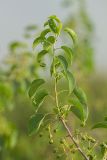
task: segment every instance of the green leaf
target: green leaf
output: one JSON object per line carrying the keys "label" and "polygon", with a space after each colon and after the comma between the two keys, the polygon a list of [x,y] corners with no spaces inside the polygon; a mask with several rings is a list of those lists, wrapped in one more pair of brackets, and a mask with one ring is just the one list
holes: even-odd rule
{"label": "green leaf", "polygon": [[69,84],[69,93],[70,95],[73,91],[75,87],[75,80],[72,73],[68,71],[66,73]]}
{"label": "green leaf", "polygon": [[48,125],[52,122],[53,122],[53,120],[55,117],[55,115],[50,113],[46,114],[45,115],[43,114],[38,114],[32,115],[29,121],[28,127],[28,131],[29,135],[32,135],[37,133],[42,129]]}
{"label": "green leaf", "polygon": [[51,32],[58,33],[57,26],[53,19],[49,19],[48,21],[50,29],[53,31]]}
{"label": "green leaf", "polygon": [[39,37],[35,39],[33,43],[33,49],[35,49],[39,44],[40,43],[42,42],[42,39],[43,38]]}
{"label": "green leaf", "polygon": [[59,18],[55,15],[48,16],[50,17],[48,18],[52,19],[56,20],[59,24],[61,22]]}
{"label": "green leaf", "polygon": [[38,132],[40,128],[43,123],[43,121],[45,117],[45,115],[43,114],[38,114],[31,116],[31,117],[29,121],[28,129],[29,135],[31,135]]}
{"label": "green leaf", "polygon": [[59,34],[62,28],[62,24],[60,20],[56,15],[53,15],[48,18],[56,20],[57,24],[58,22],[57,29],[57,33]]}
{"label": "green leaf", "polygon": [[82,121],[84,122],[85,120],[84,108],[82,104],[80,103],[78,99],[72,99],[71,101],[70,99],[71,106],[70,110]]}
{"label": "green leaf", "polygon": [[65,55],[67,59],[67,60],[71,65],[73,54],[73,53],[72,49],[66,46],[61,46],[61,50],[62,48],[65,52]]}
{"label": "green leaf", "polygon": [[28,92],[30,98],[32,98],[35,94],[38,88],[46,82],[42,79],[37,79],[35,80],[31,83],[30,88]]}
{"label": "green leaf", "polygon": [[51,43],[52,44],[56,43],[55,42],[55,37],[53,36],[49,36],[47,39],[47,41]]}
{"label": "green leaf", "polygon": [[74,93],[79,100],[82,104],[87,104],[87,98],[85,93],[81,88],[75,87],[74,92]]}
{"label": "green leaf", "polygon": [[76,87],[75,86],[74,93],[76,97],[77,97],[80,102],[84,107],[85,121],[87,120],[89,112],[88,113],[87,99],[85,92],[80,88]]}
{"label": "green leaf", "polygon": [[64,70],[66,73],[68,66],[68,64],[65,58],[66,57],[64,57],[61,55],[57,56],[57,57]]}
{"label": "green leaf", "polygon": [[35,95],[33,99],[33,103],[35,107],[36,108],[37,108],[43,103],[44,99],[48,94],[46,90],[44,89],[40,89],[42,90],[38,90]]}
{"label": "green leaf", "polygon": [[44,24],[44,28],[45,27],[49,24],[47,20]]}
{"label": "green leaf", "polygon": [[[59,67],[61,67],[61,64],[64,70],[64,66],[63,65],[64,65],[64,63],[62,59],[64,58],[61,59],[59,58],[58,60],[58,56],[55,56],[54,60],[52,61],[52,63],[51,62],[50,73],[51,73],[51,76],[54,74],[54,66],[56,70],[58,69]],[[65,63],[67,65],[66,63],[68,62],[65,62]],[[66,61],[66,59],[64,59]],[[61,74],[63,74],[63,72]],[[60,59],[60,61],[59,60]],[[60,57],[60,56],[59,57]],[[62,60],[62,61],[61,60]],[[62,62],[62,63],[61,63]],[[58,77],[57,78],[58,78]]]}
{"label": "green leaf", "polygon": [[65,28],[64,30],[69,34],[72,39],[74,44],[78,43],[77,42],[77,38],[78,39],[76,34],[73,30],[69,28]]}
{"label": "green leaf", "polygon": [[48,51],[50,48],[52,44],[46,40],[45,40],[43,44],[43,49]]}
{"label": "green leaf", "polygon": [[43,42],[43,49],[48,51],[50,48],[52,44],[45,38]]}
{"label": "green leaf", "polygon": [[50,71],[51,77],[53,75],[54,71],[54,60],[53,60],[50,67]]}
{"label": "green leaf", "polygon": [[55,40],[54,36],[49,36],[46,40],[46,37],[43,42],[43,46],[44,50],[47,50],[48,51],[55,41]]}
{"label": "green leaf", "polygon": [[44,120],[43,125],[43,127],[45,127],[52,123],[55,118],[55,114],[51,113],[47,113]]}
{"label": "green leaf", "polygon": [[48,28],[49,29],[46,29],[41,32],[41,36],[39,37],[44,37],[50,32],[52,31]]}
{"label": "green leaf", "polygon": [[101,128],[107,128],[107,121],[103,121],[105,122],[100,122],[96,124],[92,127],[92,129]]}
{"label": "green leaf", "polygon": [[60,34],[62,27],[62,23],[59,23],[58,27],[57,25],[57,30],[58,34]]}
{"label": "green leaf", "polygon": [[38,53],[37,57],[37,61],[40,63],[43,57],[47,52],[48,54],[48,51],[44,50],[42,50],[42,51]]}

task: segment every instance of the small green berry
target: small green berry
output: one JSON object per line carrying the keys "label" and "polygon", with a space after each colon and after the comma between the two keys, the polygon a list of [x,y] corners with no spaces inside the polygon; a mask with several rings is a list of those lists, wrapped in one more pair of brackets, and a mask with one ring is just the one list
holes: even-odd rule
{"label": "small green berry", "polygon": [[94,156],[90,154],[88,155],[89,159],[89,160],[93,160]]}
{"label": "small green berry", "polygon": [[61,157],[60,153],[58,156],[57,154],[57,159],[60,159]]}
{"label": "small green berry", "polygon": [[73,144],[68,147],[71,149],[74,147],[74,144]]}
{"label": "small green berry", "polygon": [[83,127],[85,126],[85,122],[82,122],[80,126]]}
{"label": "small green berry", "polygon": [[41,133],[40,132],[39,137],[42,137],[43,135],[43,133]]}
{"label": "small green berry", "polygon": [[60,143],[63,144],[64,144],[64,139],[60,139]]}
{"label": "small green berry", "polygon": [[83,141],[86,141],[86,136],[83,135],[81,138]]}
{"label": "small green berry", "polygon": [[53,144],[53,140],[51,139],[49,142],[49,144]]}
{"label": "small green berry", "polygon": [[88,140],[93,143],[97,142],[96,141],[95,139],[90,136],[88,136]]}
{"label": "small green berry", "polygon": [[54,148],[53,153],[57,153],[57,149],[55,149]]}
{"label": "small green berry", "polygon": [[71,152],[73,154],[75,154],[76,150],[74,149],[72,149]]}
{"label": "small green berry", "polygon": [[54,129],[53,132],[56,133],[57,131],[57,129]]}

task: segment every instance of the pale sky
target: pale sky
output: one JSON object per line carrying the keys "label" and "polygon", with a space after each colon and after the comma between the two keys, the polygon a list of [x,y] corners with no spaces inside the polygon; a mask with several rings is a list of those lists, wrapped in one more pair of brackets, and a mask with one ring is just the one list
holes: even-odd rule
{"label": "pale sky", "polygon": [[[24,27],[28,25],[29,24],[35,24],[42,25],[42,22],[50,15],[55,14],[61,18],[63,21],[71,11],[70,8],[66,9],[63,9],[60,4],[61,4],[61,0],[0,0],[0,59],[2,59],[6,53],[7,47],[9,42],[13,40],[19,40],[21,39]],[[107,70],[107,19],[107,0],[86,0],[87,4],[87,8],[89,15],[91,18],[95,26],[95,40],[94,44],[95,48],[95,60],[98,70]]]}

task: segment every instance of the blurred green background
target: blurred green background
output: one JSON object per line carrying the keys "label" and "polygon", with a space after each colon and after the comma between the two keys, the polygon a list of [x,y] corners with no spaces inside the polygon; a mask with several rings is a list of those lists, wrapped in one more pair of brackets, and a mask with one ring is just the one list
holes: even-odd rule
{"label": "blurred green background", "polygon": [[[38,134],[31,137],[28,136],[28,132],[27,128],[29,117],[33,114],[34,110],[30,101],[27,94],[29,87],[30,82],[35,78],[42,76],[47,76],[51,88],[50,78],[47,72],[47,68],[38,69],[38,65],[35,63],[36,61],[34,54],[31,48],[33,39],[41,31],[40,26],[34,23],[33,21],[34,25],[29,25],[25,28],[23,32],[23,36],[20,41],[15,40],[9,43],[9,46],[7,50],[7,54],[2,58],[0,66],[0,160],[50,160],[57,159],[53,153],[53,149],[58,147],[58,139],[56,138],[57,143],[51,146],[48,141],[48,136],[46,131],[42,132],[44,133],[43,138],[40,138]],[[74,63],[72,69],[76,77],[79,84],[86,92],[88,99],[90,113],[87,126],[86,131],[97,138],[102,142],[102,141],[107,139],[107,132],[105,129],[92,131],[90,129],[95,122],[102,121],[107,114],[107,78],[106,71],[107,73],[107,68],[103,69],[99,69],[96,64],[96,60],[95,57],[96,53],[95,46],[95,26],[94,22],[90,17],[87,11],[86,1],[82,0],[78,1],[72,0],[61,0],[60,3],[60,8],[59,12],[66,12],[69,14],[63,18],[64,23],[64,27],[67,26],[73,28],[77,32],[79,39],[74,58]],[[74,127],[79,126],[79,122],[72,114],[70,118],[71,119]],[[44,104],[42,108],[44,112],[49,109],[50,105],[48,101],[48,103]],[[63,41],[66,42],[66,38],[64,34],[61,35]],[[51,10],[51,6],[47,3],[47,7]],[[43,14],[42,9],[40,14]],[[61,85],[66,85],[67,84],[63,83]],[[19,18],[21,16],[19,13]]]}

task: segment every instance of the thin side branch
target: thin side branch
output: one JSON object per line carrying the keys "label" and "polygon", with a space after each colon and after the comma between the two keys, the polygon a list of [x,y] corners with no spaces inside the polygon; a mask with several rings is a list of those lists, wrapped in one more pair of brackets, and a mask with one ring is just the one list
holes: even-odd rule
{"label": "thin side branch", "polygon": [[76,141],[71,132],[64,119],[61,118],[61,123],[62,121],[63,125],[67,131],[69,136],[77,148],[77,149],[81,154],[84,158],[85,160],[89,160],[89,159],[82,150]]}

